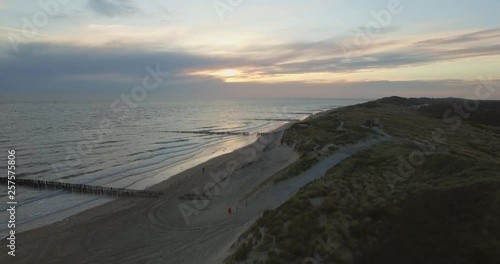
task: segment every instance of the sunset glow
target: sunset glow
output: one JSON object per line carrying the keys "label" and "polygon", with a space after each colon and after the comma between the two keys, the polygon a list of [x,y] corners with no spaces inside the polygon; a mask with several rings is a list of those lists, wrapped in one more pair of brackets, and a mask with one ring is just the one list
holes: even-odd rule
{"label": "sunset glow", "polygon": [[[494,70],[500,68],[500,30],[496,10],[500,10],[500,1],[487,1],[489,8],[479,10],[481,5],[469,0],[458,6],[453,2],[417,1],[400,3],[395,10],[389,11],[386,1],[323,1],[313,4],[303,1],[293,3],[278,1],[262,5],[248,1],[243,5],[228,10],[222,16],[210,5],[194,5],[182,2],[114,1],[71,1],[58,7],[65,15],[58,20],[52,19],[43,27],[34,26],[30,33],[20,16],[30,18],[41,8],[36,4],[26,4],[19,1],[1,0],[0,5],[0,35],[5,36],[0,43],[0,70],[6,75],[2,78],[3,86],[20,93],[36,92],[30,88],[42,84],[58,91],[71,92],[61,87],[75,87],[74,81],[81,87],[72,92],[81,92],[85,89],[100,92],[142,80],[141,69],[158,64],[163,69],[167,69],[175,80],[175,87],[209,87],[203,83],[210,79],[214,87],[243,83],[255,84],[253,89],[269,90],[268,84],[299,83],[304,85],[304,95],[309,95],[316,89],[321,89],[320,97],[324,94],[322,85],[331,84],[333,97],[339,84],[356,83],[356,87],[378,87],[377,82],[386,81],[394,83],[412,81],[412,86],[396,85],[391,94],[411,94],[414,89],[427,86],[428,81],[436,82],[435,94],[461,95],[463,91],[450,89],[447,85],[448,80],[458,81],[464,86],[491,74],[493,83],[500,83],[500,78]],[[30,78],[16,78],[32,72],[38,72]],[[86,16],[81,16],[81,10],[87,10]],[[373,95],[386,95],[373,90]],[[120,76],[120,78],[104,78],[107,76]],[[500,97],[500,88],[494,95]],[[353,89],[351,97],[357,94]]]}
{"label": "sunset glow", "polygon": [[237,70],[227,69],[228,70],[223,70],[216,73],[216,75],[218,75],[224,77],[234,77],[240,74],[241,72]]}

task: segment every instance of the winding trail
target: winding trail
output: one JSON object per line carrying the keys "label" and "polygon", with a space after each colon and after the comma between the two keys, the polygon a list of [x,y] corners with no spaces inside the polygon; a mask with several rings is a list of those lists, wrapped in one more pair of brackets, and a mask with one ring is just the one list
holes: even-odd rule
{"label": "winding trail", "polygon": [[337,131],[338,131],[342,130],[345,123],[343,122],[345,121],[339,120],[340,122],[339,126],[337,127]]}
{"label": "winding trail", "polygon": [[[132,198],[123,198],[46,227],[22,233],[18,237],[19,244],[15,263],[137,263],[187,263],[220,264],[227,257],[230,247],[243,232],[267,209],[273,209],[292,197],[298,190],[308,183],[323,176],[326,171],[352,155],[390,137],[381,137],[345,147],[298,176],[276,184],[270,183],[251,196],[245,204],[236,204],[247,193],[273,174],[286,167],[298,159],[298,155],[289,147],[280,145],[283,129],[263,142],[257,142],[239,151],[222,156],[186,171],[153,189],[165,191],[165,195],[157,199],[149,198],[136,199]],[[223,172],[229,176],[228,181],[219,185],[220,198],[208,201],[183,201],[176,198],[181,194],[190,192],[195,188],[202,189],[214,182],[212,175]],[[182,204],[194,209],[186,222],[179,209]],[[7,254],[0,254],[0,263],[8,262]],[[234,208],[233,214],[229,215],[227,211],[228,206]],[[234,169],[228,169],[230,163],[235,164]],[[211,173],[203,173],[201,166]],[[3,240],[0,247],[5,247]]]}

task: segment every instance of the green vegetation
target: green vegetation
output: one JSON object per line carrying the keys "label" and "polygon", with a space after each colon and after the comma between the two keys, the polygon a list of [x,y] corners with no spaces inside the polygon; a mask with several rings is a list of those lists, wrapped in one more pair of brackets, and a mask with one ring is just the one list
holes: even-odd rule
{"label": "green vegetation", "polygon": [[[319,149],[343,138],[342,133],[336,133],[339,118],[345,122],[345,129],[351,132],[346,141],[363,139],[368,131],[358,125],[369,119],[376,120],[385,132],[397,137],[393,140],[381,143],[355,155],[328,171],[326,175],[304,187],[292,198],[274,210],[266,211],[261,218],[244,233],[235,245],[236,251],[226,262],[231,263],[302,263],[307,258],[325,257],[324,263],[500,263],[500,170],[500,130],[493,126],[491,112],[478,110],[470,114],[474,119],[463,118],[458,122],[446,122],[432,108],[435,101],[439,110],[452,109],[459,99],[408,99],[392,97],[360,105],[343,108],[331,114],[292,127],[284,137],[284,142],[295,145],[304,157],[312,158]],[[305,164],[295,164],[281,172],[283,176],[292,174],[285,172],[302,170]],[[481,102],[479,106],[495,107],[500,110],[500,101],[495,106],[490,102]],[[430,104],[414,110],[408,106]],[[447,101],[449,107],[442,107]]]}
{"label": "green vegetation", "polygon": [[[329,112],[317,118],[303,122],[295,124],[289,129],[286,132],[282,140],[284,143],[295,146],[298,152],[305,156],[310,155],[315,151],[319,151],[325,146],[350,144],[355,143],[367,137],[367,136],[373,132],[369,129],[362,126],[366,120],[358,120],[352,119],[348,111],[336,110],[338,111]],[[338,130],[339,126],[342,129]]]}
{"label": "green vegetation", "polygon": [[242,201],[253,195],[260,189],[270,183],[277,183],[294,177],[305,171],[313,166],[323,158],[332,154],[342,146],[355,143],[367,138],[375,133],[370,129],[363,127],[365,120],[361,120],[353,117],[349,111],[337,110],[325,112],[322,116],[300,122],[293,125],[286,131],[282,139],[282,143],[293,146],[300,155],[299,159],[288,167],[280,171],[260,184],[245,196]]}

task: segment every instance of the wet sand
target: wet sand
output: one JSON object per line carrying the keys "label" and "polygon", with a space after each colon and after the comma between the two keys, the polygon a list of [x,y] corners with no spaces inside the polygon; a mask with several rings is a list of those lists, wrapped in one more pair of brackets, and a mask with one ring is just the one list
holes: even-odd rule
{"label": "wet sand", "polygon": [[[374,140],[344,148],[329,158],[326,165],[322,163],[297,177],[274,186],[270,184],[261,188],[259,192],[246,200],[242,200],[250,191],[275,173],[297,160],[298,156],[291,147],[280,144],[282,136],[289,123],[267,136],[260,136],[256,142],[239,150],[217,157],[181,173],[164,182],[148,189],[166,193],[158,198],[122,198],[78,214],[62,221],[17,235],[16,258],[8,255],[4,239],[0,245],[5,250],[5,254],[0,254],[0,263],[196,263],[221,263],[228,254],[228,249],[236,240],[261,214],[264,210],[275,208],[294,194],[304,185],[322,175],[327,168],[337,164],[347,157],[378,142]],[[188,194],[198,196],[205,194],[209,196],[211,200],[186,200],[181,198]],[[232,208],[232,213],[228,214],[228,208]],[[322,112],[315,117],[326,113]]]}
{"label": "wet sand", "polygon": [[[70,217],[62,221],[36,229],[17,234],[16,245],[16,258],[8,255],[4,239],[0,245],[5,250],[5,254],[0,254],[0,263],[7,263],[206,263],[210,259],[218,259],[217,254],[224,251],[248,225],[252,219],[243,220],[237,217],[245,210],[239,210],[237,204],[239,199],[268,177],[295,161],[298,157],[291,147],[280,145],[281,137],[287,125],[266,136],[260,136],[256,142],[239,150],[217,157],[181,173],[148,189],[165,192],[165,195],[158,198],[121,198]],[[205,193],[209,191],[216,196],[211,200],[183,200],[178,198],[188,193]],[[232,215],[226,211],[229,207],[233,208]]]}

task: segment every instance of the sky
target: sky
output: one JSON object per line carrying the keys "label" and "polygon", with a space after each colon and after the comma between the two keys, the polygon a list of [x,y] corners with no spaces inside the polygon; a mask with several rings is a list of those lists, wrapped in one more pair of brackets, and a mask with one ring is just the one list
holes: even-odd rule
{"label": "sky", "polygon": [[179,95],[205,97],[306,97],[377,98],[394,95],[410,97],[474,97],[478,86],[488,84],[488,99],[500,99],[500,0],[433,1],[429,0],[274,0],[185,0],[181,1],[157,0],[0,0],[0,95],[4,97],[15,96],[48,97],[66,96],[113,95],[124,93],[141,84],[148,67],[170,73],[168,78],[154,92],[158,95]]}

